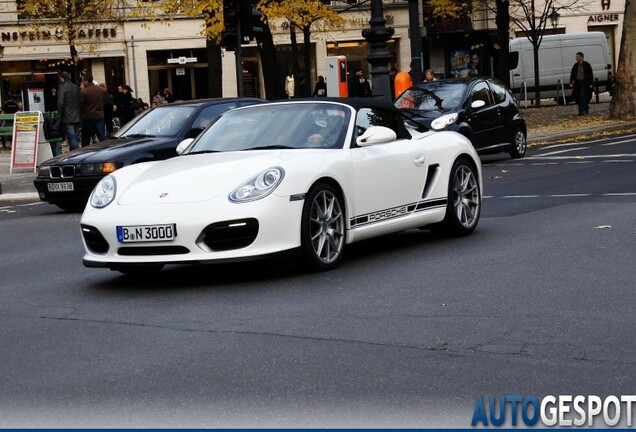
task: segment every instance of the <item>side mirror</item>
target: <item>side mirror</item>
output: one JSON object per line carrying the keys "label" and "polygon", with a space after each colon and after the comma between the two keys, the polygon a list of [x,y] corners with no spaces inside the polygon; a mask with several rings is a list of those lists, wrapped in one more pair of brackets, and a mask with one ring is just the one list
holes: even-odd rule
{"label": "side mirror", "polygon": [[471,103],[471,108],[476,109],[480,108],[486,105],[486,103],[482,100],[476,100]]}
{"label": "side mirror", "polygon": [[377,144],[382,144],[392,142],[397,139],[397,135],[392,129],[382,126],[372,126],[367,129],[361,136],[357,137],[356,142],[360,147],[367,146]]}
{"label": "side mirror", "polygon": [[194,140],[194,138],[187,138],[180,142],[176,148],[176,153],[179,155],[181,155],[185,150]]}

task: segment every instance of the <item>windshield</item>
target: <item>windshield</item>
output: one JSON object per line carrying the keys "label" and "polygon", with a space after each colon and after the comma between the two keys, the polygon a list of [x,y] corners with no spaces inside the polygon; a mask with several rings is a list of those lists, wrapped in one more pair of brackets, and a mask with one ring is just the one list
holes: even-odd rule
{"label": "windshield", "polygon": [[277,149],[336,148],[343,148],[350,117],[350,109],[342,105],[331,103],[282,103],[269,105],[257,105],[227,112],[193,143],[192,147],[188,149],[187,153],[218,151],[231,151]]}
{"label": "windshield", "polygon": [[424,111],[451,110],[457,109],[463,101],[463,96],[467,87],[466,83],[435,81],[418,85],[407,90],[396,100],[395,105],[398,108],[407,108],[420,110]]}
{"label": "windshield", "polygon": [[170,106],[169,105],[152,109],[135,118],[124,126],[113,135],[118,138],[145,136],[156,137],[169,137],[176,136],[193,115],[197,108],[190,106]]}

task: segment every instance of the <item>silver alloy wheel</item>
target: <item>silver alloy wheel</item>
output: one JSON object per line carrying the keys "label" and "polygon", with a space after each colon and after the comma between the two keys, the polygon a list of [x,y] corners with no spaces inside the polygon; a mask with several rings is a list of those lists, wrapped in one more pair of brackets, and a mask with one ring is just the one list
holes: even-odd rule
{"label": "silver alloy wheel", "polygon": [[526,150],[527,143],[525,135],[523,131],[521,130],[517,130],[515,134],[514,141],[515,148],[518,154],[520,155],[524,155]]}
{"label": "silver alloy wheel", "polygon": [[470,230],[477,221],[479,216],[480,206],[479,188],[477,180],[472,169],[466,165],[462,165],[456,170],[453,181],[453,205],[457,221],[465,228]]}
{"label": "silver alloy wheel", "polygon": [[312,247],[316,257],[324,263],[328,264],[336,261],[341,254],[344,242],[345,226],[344,215],[338,197],[328,190],[322,190],[315,197],[311,205],[309,230]]}

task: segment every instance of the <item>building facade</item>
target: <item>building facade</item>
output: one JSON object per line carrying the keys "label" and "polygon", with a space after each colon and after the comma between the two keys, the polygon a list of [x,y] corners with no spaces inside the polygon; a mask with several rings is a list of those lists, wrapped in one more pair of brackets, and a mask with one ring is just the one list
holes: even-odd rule
{"label": "building facade", "polygon": [[[86,69],[92,72],[96,81],[105,83],[113,94],[119,84],[128,84],[133,90],[133,95],[149,103],[156,91],[169,87],[177,99],[189,100],[208,96],[209,73],[205,38],[200,34],[204,21],[182,17],[166,23],[135,20],[94,24],[78,34],[78,51]],[[69,65],[70,51],[62,30],[53,26],[34,30],[25,21],[18,19],[15,1],[9,0],[0,4],[0,71],[2,78],[2,97],[19,97],[25,83],[44,83],[48,110],[55,109],[54,105],[58,71]],[[302,61],[302,33],[298,33],[297,53],[292,51],[289,28],[282,21],[271,23],[281,75],[279,79],[282,88],[287,70],[296,72],[296,95],[311,94],[317,75],[327,76],[325,57],[337,55],[346,55],[349,71],[360,66],[367,75],[372,74],[366,59],[369,49],[361,31],[369,27],[370,11],[369,2],[362,2],[358,5],[350,1],[331,1],[332,7],[341,12],[346,24],[343,32],[315,31],[311,37],[311,63],[306,71]],[[422,69],[432,68],[438,77],[448,77],[456,74],[457,66],[473,53],[480,54],[482,75],[492,75],[497,57],[495,17],[475,13],[467,19],[448,20],[434,16],[429,8],[420,3],[420,25],[422,29]],[[618,59],[625,0],[591,0],[587,7],[562,12],[557,25],[546,27],[546,33],[556,32],[565,33],[593,31],[603,31],[607,37],[616,68]],[[401,0],[383,1],[386,25],[395,29],[393,37],[388,43],[388,50],[396,56],[389,65],[403,71],[409,71],[411,59],[409,33],[408,2]],[[257,44],[244,45],[242,51],[244,88],[246,96],[266,97],[261,63]],[[222,51],[222,71],[217,78],[222,82],[223,96],[236,96],[237,88],[235,53]],[[523,37],[518,29],[511,29],[510,37]],[[300,58],[300,64],[295,64],[294,58]]]}

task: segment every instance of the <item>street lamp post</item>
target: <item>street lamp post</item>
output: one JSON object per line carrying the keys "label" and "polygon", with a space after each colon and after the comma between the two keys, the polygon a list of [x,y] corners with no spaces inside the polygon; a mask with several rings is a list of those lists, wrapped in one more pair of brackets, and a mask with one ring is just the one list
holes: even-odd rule
{"label": "street lamp post", "polygon": [[549,17],[553,30],[555,33],[559,23],[560,14],[556,11],[554,7],[552,7],[552,11],[548,17]]}
{"label": "street lamp post", "polygon": [[3,60],[4,48],[5,48],[1,43],[0,46],[0,107],[2,107],[3,103],[3,88],[4,90],[3,81]]}
{"label": "street lamp post", "polygon": [[362,30],[362,36],[369,42],[370,46],[369,54],[366,58],[371,65],[372,81],[372,93],[373,97],[381,97],[391,102],[391,96],[388,63],[395,57],[388,51],[387,42],[394,35],[394,29],[385,26],[386,21],[383,15],[382,0],[371,0],[371,18],[369,22],[370,28]]}

